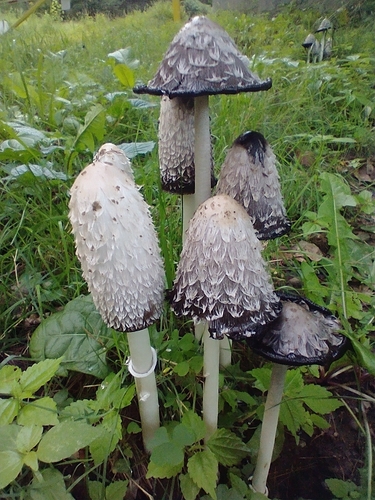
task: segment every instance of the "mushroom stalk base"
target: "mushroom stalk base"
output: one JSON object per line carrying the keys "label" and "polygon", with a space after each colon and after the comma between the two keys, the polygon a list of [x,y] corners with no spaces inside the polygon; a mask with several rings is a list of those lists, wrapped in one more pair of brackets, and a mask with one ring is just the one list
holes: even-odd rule
{"label": "mushroom stalk base", "polygon": [[[155,432],[160,427],[159,407],[155,373],[153,371],[146,376],[142,377],[135,377],[135,382],[139,406],[143,440],[146,449],[149,451],[149,443]],[[154,363],[153,354],[151,347],[148,329],[145,329],[127,334],[129,348],[133,371],[141,375],[149,372]]]}
{"label": "mushroom stalk base", "polygon": [[272,458],[278,421],[284,386],[287,369],[286,365],[275,364],[272,369],[271,382],[266,401],[263,420],[261,430],[260,443],[256,466],[253,477],[252,486],[255,491],[261,493],[266,494],[267,490],[266,485]]}
{"label": "mushroom stalk base", "polygon": [[203,404],[203,418],[206,428],[205,443],[217,429],[218,413],[218,401],[219,379],[219,367],[220,345],[220,341],[210,338],[208,328],[207,322],[203,337],[204,349],[204,362],[203,371],[204,379]]}

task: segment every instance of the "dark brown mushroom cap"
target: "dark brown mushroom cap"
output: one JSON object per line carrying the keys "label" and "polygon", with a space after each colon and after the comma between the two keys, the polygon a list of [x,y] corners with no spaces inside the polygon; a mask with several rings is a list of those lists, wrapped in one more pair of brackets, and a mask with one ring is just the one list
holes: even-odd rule
{"label": "dark brown mushroom cap", "polygon": [[220,340],[225,334],[232,338],[237,339],[253,335],[265,325],[276,318],[280,312],[280,301],[274,291],[261,254],[261,245],[255,234],[250,218],[242,206],[229,196],[218,195],[209,199],[200,206],[191,220],[187,232],[172,292],[172,309],[179,315],[188,315],[196,321],[205,320],[209,322],[209,330],[212,337]]}
{"label": "dark brown mushroom cap", "polygon": [[338,319],[328,310],[304,298],[297,296],[279,294],[282,301],[282,313],[276,320],[265,327],[262,333],[247,340],[248,345],[258,354],[276,363],[296,366],[317,364],[322,365],[329,364],[343,355],[349,344],[348,338],[340,333],[341,325]]}
{"label": "dark brown mushroom cap", "polygon": [[[178,97],[171,99],[166,96],[162,96],[161,103],[159,121],[159,129],[158,133],[159,139],[159,163],[162,188],[166,191],[177,194],[193,194],[195,190],[195,171],[194,150],[195,140],[194,117],[194,99],[190,97]],[[213,171],[212,151],[211,153],[211,187],[215,186],[216,182]]]}
{"label": "dark brown mushroom cap", "polygon": [[170,45],[154,77],[148,84],[135,87],[133,92],[174,97],[184,95],[195,97],[204,95],[229,94],[267,90],[273,85],[270,79],[262,80],[250,71],[245,61],[245,57],[240,53],[234,42],[224,29],[204,16],[197,16],[187,23],[176,35]]}
{"label": "dark brown mushroom cap", "polygon": [[226,194],[232,197],[242,205],[250,216],[258,239],[270,239],[278,237],[290,231],[290,225],[283,202],[278,174],[276,166],[276,158],[269,144],[261,133],[252,131],[248,131],[237,138],[228,153],[221,170],[217,188],[217,194]]}

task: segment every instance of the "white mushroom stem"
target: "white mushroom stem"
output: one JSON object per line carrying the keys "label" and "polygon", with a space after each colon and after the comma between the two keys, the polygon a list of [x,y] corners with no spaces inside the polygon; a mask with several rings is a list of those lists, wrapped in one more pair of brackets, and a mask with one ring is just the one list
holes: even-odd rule
{"label": "white mushroom stem", "polygon": [[272,371],[270,387],[267,396],[261,430],[259,450],[255,469],[252,481],[252,488],[258,493],[266,494],[267,490],[266,484],[272,458],[278,421],[283,392],[284,388],[285,378],[288,366],[274,363]]}
{"label": "white mushroom stem", "polygon": [[208,199],[211,195],[211,142],[209,116],[209,108],[208,104],[209,100],[209,96],[201,96],[194,99],[195,117],[195,154],[194,158],[195,164],[195,188],[194,201],[195,209],[202,203]]}
{"label": "white mushroom stem", "polygon": [[185,242],[186,233],[189,223],[190,219],[192,218],[197,207],[195,205],[195,194],[187,194],[182,196],[182,242]]}
{"label": "white mushroom stem", "polygon": [[203,370],[204,380],[203,403],[203,418],[206,428],[205,443],[217,429],[218,413],[218,401],[219,379],[219,369],[220,341],[210,338],[207,321],[203,337],[204,353],[204,363]]}
{"label": "white mushroom stem", "polygon": [[323,59],[324,54],[325,40],[326,36],[326,32],[324,29],[322,36],[322,40],[320,50],[319,61],[320,63]]}
{"label": "white mushroom stem", "polygon": [[135,379],[136,388],[139,405],[142,433],[145,448],[149,451],[149,443],[155,432],[160,427],[159,407],[156,380],[154,371],[156,358],[155,351],[151,348],[148,328],[127,334],[129,349],[130,353],[129,370]]}
{"label": "white mushroom stem", "polygon": [[219,341],[220,345],[220,358],[219,363],[221,368],[225,368],[231,365],[231,361],[232,355],[231,354],[232,341],[225,335],[223,339]]}

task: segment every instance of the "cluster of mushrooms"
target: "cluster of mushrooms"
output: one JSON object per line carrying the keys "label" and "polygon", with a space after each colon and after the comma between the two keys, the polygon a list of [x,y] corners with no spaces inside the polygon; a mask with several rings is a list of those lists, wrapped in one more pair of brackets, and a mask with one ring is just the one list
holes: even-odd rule
{"label": "cluster of mushrooms", "polygon": [[[339,357],[346,347],[346,338],[340,334],[340,323],[330,312],[298,296],[287,296],[275,292],[263,258],[261,240],[279,237],[290,229],[281,194],[275,156],[267,140],[259,132],[247,131],[234,141],[224,162],[213,197],[214,178],[208,100],[209,95],[268,90],[271,86],[271,80],[261,80],[249,70],[249,62],[222,28],[205,17],[195,17],[182,28],[172,41],[153,79],[145,86],[135,87],[134,92],[161,96],[159,131],[159,161],[163,189],[183,196],[183,247],[171,295],[171,306],[176,315],[186,315],[194,320],[196,334],[204,337],[204,378],[203,413],[207,440],[217,428],[219,364],[230,364],[230,342],[245,340],[252,349],[274,363],[271,385],[266,402],[258,460],[252,482],[254,491],[266,493],[266,482],[271,460],[287,365],[326,364]],[[130,356],[128,367],[135,379],[145,448],[160,424],[155,372],[157,354],[150,344],[148,327],[160,317],[164,300],[165,278],[159,245],[148,207],[135,183],[130,163],[121,149],[111,143],[100,148],[92,163],[79,174],[72,187],[69,214],[82,271],[95,305],[108,326],[127,333]]]}
{"label": "cluster of mushrooms", "polygon": [[315,32],[322,35],[320,42],[313,33],[309,33],[302,44],[302,46],[306,49],[307,53],[307,63],[314,62],[312,63],[320,62],[325,59],[329,59],[332,55],[333,43],[333,26],[331,22],[328,18],[324,18]]}

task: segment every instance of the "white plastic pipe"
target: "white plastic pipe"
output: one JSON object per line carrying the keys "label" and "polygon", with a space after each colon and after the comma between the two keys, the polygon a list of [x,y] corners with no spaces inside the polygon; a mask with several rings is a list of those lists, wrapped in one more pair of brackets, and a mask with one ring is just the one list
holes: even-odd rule
{"label": "white plastic pipe", "polygon": [[154,369],[156,364],[156,351],[151,347],[148,329],[144,329],[136,332],[127,333],[130,356],[128,367],[130,373],[134,376],[139,406],[143,440],[146,450],[149,451],[149,443],[155,432],[160,427],[159,406],[157,388]]}
{"label": "white plastic pipe", "polygon": [[271,381],[266,400],[263,420],[261,430],[260,443],[256,466],[252,481],[252,487],[255,491],[266,495],[267,489],[266,484],[272,458],[279,415],[281,402],[284,389],[285,378],[288,366],[274,363],[271,376]]}

